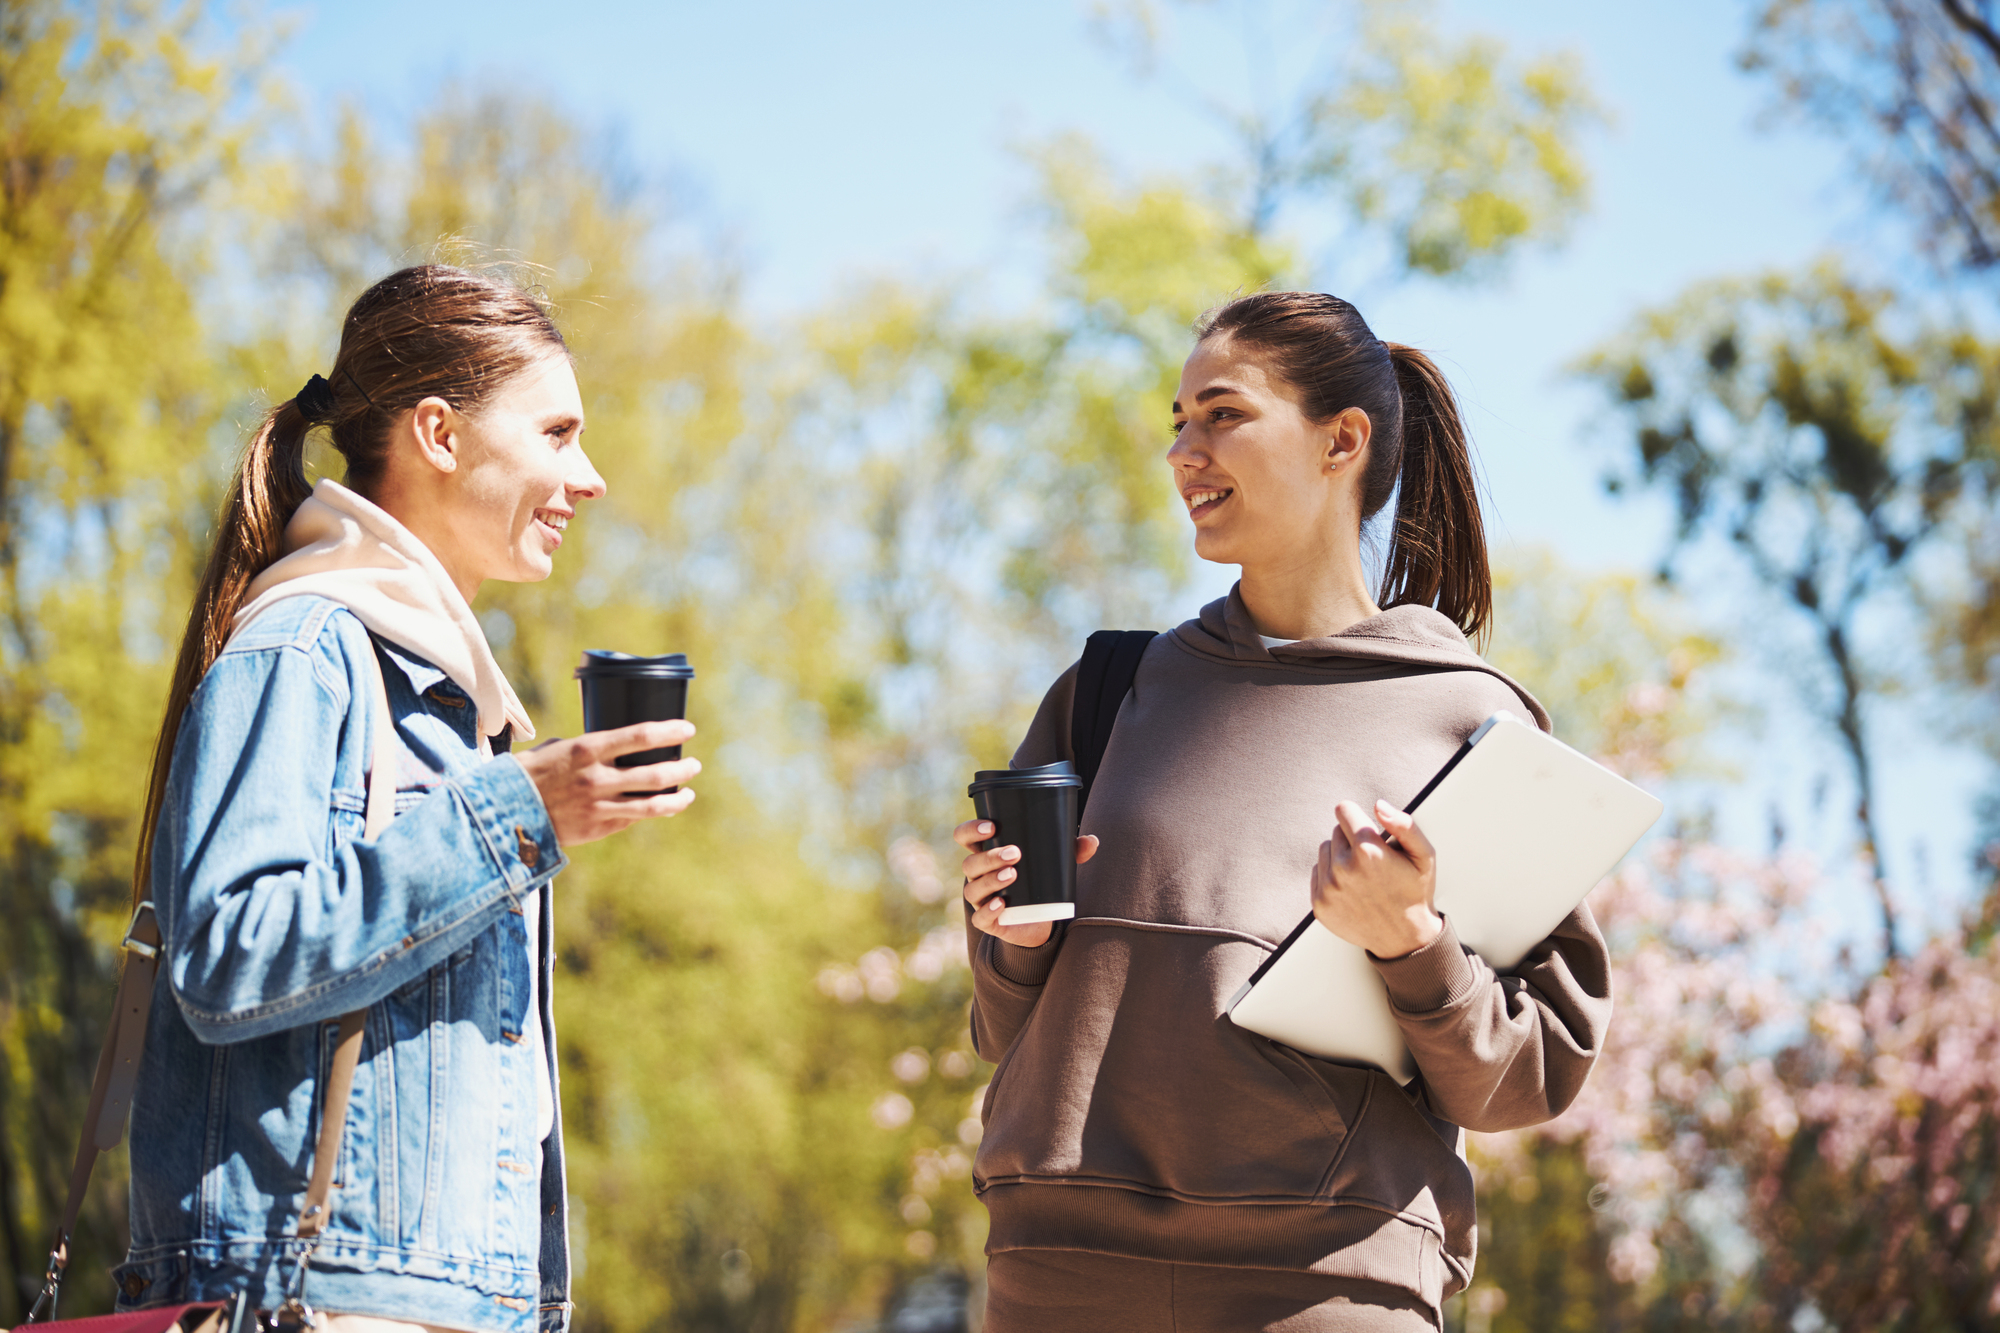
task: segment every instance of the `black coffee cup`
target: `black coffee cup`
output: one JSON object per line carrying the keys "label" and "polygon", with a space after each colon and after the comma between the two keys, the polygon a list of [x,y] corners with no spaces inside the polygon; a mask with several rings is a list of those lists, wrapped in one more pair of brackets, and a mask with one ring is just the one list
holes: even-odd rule
{"label": "black coffee cup", "polygon": [[981,845],[982,851],[1009,844],[1020,848],[1015,880],[1002,891],[1008,904],[998,916],[998,925],[1013,925],[1069,919],[1075,917],[1076,853],[1081,782],[1068,760],[1029,769],[979,771],[968,789],[979,817],[996,825],[996,835]]}
{"label": "black coffee cup", "polygon": [[[684,719],[689,685],[695,674],[682,653],[647,658],[606,650],[586,650],[574,674],[581,686],[585,730],[606,731],[643,722]],[[618,768],[631,768],[681,759],[680,745],[620,755],[613,761]],[[636,791],[625,795],[639,797],[664,794],[660,791]],[[677,786],[663,792],[679,791]]]}

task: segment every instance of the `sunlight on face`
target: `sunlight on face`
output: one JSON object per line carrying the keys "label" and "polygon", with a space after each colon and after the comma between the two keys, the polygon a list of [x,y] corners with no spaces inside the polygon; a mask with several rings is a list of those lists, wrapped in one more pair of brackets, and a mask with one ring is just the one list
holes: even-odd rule
{"label": "sunlight on face", "polygon": [[450,530],[465,569],[475,580],[540,581],[552,573],[554,555],[580,500],[601,497],[607,489],[582,449],[583,409],[575,373],[567,356],[553,355],[515,377],[485,406],[460,418],[461,442]]}
{"label": "sunlight on face", "polygon": [[1186,361],[1173,408],[1176,439],[1167,457],[1195,528],[1197,553],[1204,559],[1223,564],[1263,565],[1317,553],[1338,539],[1341,529],[1332,512],[1339,492],[1326,468],[1331,448],[1327,430],[1304,417],[1295,388],[1268,370],[1258,351],[1225,335],[1203,339]]}

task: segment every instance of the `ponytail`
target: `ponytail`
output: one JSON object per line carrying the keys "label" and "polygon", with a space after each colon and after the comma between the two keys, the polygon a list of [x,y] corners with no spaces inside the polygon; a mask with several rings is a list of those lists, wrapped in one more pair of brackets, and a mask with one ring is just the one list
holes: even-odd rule
{"label": "ponytail", "polygon": [[1452,391],[1441,371],[1422,351],[1402,344],[1386,343],[1402,400],[1401,462],[1394,527],[1378,599],[1384,608],[1404,604],[1432,605],[1477,643],[1490,629],[1492,602],[1491,576],[1470,444]]}
{"label": "ponytail", "polygon": [[1328,422],[1349,407],[1364,410],[1373,428],[1360,485],[1361,518],[1366,521],[1398,497],[1391,542],[1377,599],[1384,608],[1408,604],[1433,606],[1477,643],[1489,632],[1492,606],[1491,580],[1470,446],[1452,391],[1436,365],[1420,350],[1379,340],[1350,302],[1319,292],[1263,292],[1238,298],[1206,314],[1194,327],[1198,339],[1224,335],[1261,349],[1275,373],[1299,392],[1302,411],[1309,421]]}
{"label": "ponytail", "polygon": [[223,506],[214,543],[200,581],[178,653],[163,723],[155,745],[135,864],[133,899],[135,905],[150,895],[151,853],[180,725],[191,696],[227,642],[233,622],[253,579],[283,554],[283,532],[293,514],[311,492],[304,470],[304,443],[309,423],[295,399],[274,408],[247,444]]}

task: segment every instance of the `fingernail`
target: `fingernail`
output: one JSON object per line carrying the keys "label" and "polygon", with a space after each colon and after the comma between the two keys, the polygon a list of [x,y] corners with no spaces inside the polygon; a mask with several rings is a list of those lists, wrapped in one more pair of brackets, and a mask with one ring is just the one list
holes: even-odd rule
{"label": "fingernail", "polygon": [[998,855],[1005,861],[1011,862],[1019,860],[1020,852],[1018,848],[1013,846],[1009,846],[999,850]]}
{"label": "fingernail", "polygon": [[989,822],[983,822],[978,825],[977,831],[984,835],[991,835],[994,831],[994,825]]}
{"label": "fingernail", "polygon": [[1011,881],[1015,876],[1015,872],[1011,867],[1002,869],[997,873],[997,877],[1002,883]]}

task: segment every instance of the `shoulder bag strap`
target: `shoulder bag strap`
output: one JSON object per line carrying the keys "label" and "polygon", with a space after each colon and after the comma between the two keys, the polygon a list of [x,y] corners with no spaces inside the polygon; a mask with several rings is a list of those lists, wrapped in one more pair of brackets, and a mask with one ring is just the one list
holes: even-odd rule
{"label": "shoulder bag strap", "polygon": [[1132,687],[1141,658],[1157,632],[1102,630],[1090,634],[1078,666],[1071,709],[1071,747],[1073,760],[1082,783],[1079,799],[1079,817],[1087,800],[1110,739],[1123,700]]}
{"label": "shoulder bag strap", "polygon": [[[319,1320],[305,1299],[305,1282],[310,1260],[330,1216],[330,1203],[356,1069],[362,1047],[367,1010],[363,1007],[340,1017],[322,1102],[322,1121],[314,1148],[314,1165],[294,1234],[301,1244],[285,1302],[268,1327],[316,1327]],[[372,841],[388,828],[395,815],[394,726],[379,657],[372,640],[368,663],[374,686],[373,747],[368,777],[364,837]]]}
{"label": "shoulder bag strap", "polygon": [[54,1319],[60,1285],[69,1260],[68,1249],[97,1158],[122,1139],[141,1055],[162,942],[151,900],[138,904],[121,946],[126,956],[112,1015],[95,1072],[61,1218],[48,1257],[43,1287],[26,1321],[31,1324]]}
{"label": "shoulder bag strap", "polygon": [[[116,1146],[123,1136],[138,1075],[162,944],[153,902],[139,903],[121,946],[126,956],[112,1017],[96,1069],[63,1211],[49,1256],[43,1287],[26,1321],[31,1324],[53,1320],[72,1236],[98,1155]],[[365,1008],[341,1016],[324,1098],[324,1115],[316,1143],[314,1169],[296,1230],[299,1239],[315,1243],[325,1224],[366,1015]],[[370,651],[369,664],[374,684],[373,748],[369,773],[364,838],[376,839],[394,817],[393,723],[378,654]],[[300,1256],[301,1273],[310,1250]]]}
{"label": "shoulder bag strap", "polygon": [[[324,1228],[355,1073],[361,1049],[366,1008],[347,1013],[340,1018],[323,1103],[323,1118],[315,1149],[314,1168],[298,1222],[297,1235],[302,1240],[315,1240]],[[395,780],[393,762],[393,722],[378,653],[371,651],[368,660],[374,684],[373,753],[369,771],[364,837],[371,842],[387,829],[394,817]]]}

